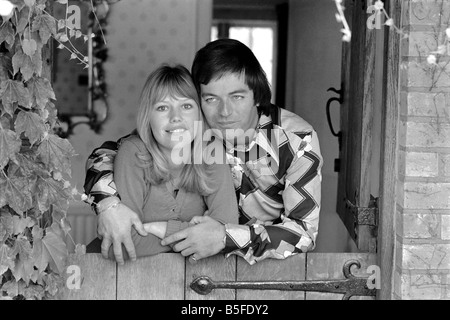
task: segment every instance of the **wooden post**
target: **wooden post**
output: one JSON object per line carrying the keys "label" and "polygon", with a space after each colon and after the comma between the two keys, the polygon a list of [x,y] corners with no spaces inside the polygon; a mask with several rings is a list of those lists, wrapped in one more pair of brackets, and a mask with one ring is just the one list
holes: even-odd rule
{"label": "wooden post", "polygon": [[[386,44],[385,72],[384,105],[382,112],[382,117],[381,168],[380,172],[379,231],[378,237],[379,245],[378,253],[381,271],[381,289],[378,294],[377,298],[383,300],[391,299],[392,295],[392,282],[394,259],[394,221],[396,209],[395,197],[397,173],[396,169],[397,149],[397,133],[399,117],[399,75],[400,53],[400,37],[392,27],[385,38]],[[388,6],[388,13],[393,20],[396,26],[401,26],[401,21],[402,9],[404,5],[403,1],[392,0],[385,2]]]}

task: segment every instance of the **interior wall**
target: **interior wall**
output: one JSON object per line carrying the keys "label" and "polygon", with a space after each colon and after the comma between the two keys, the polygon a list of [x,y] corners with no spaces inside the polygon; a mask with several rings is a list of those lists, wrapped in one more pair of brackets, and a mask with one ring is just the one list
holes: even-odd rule
{"label": "interior wall", "polygon": [[[324,164],[322,171],[322,205],[319,226],[319,232],[315,252],[357,252],[358,250],[336,212],[336,203],[338,175],[334,170],[334,159],[338,157],[339,153],[337,137],[333,136],[329,128],[326,115],[326,104],[328,99],[338,95],[333,92],[326,92],[331,87],[339,90],[341,85],[341,26],[335,20],[336,7],[333,1],[327,0],[289,0],[289,9],[288,50],[286,88],[286,109],[294,112],[302,117],[314,127],[319,137]],[[331,118],[335,131],[339,132],[339,105],[336,101],[330,106]]]}
{"label": "interior wall", "polygon": [[[82,193],[85,174],[85,161],[94,148],[99,147],[104,141],[115,140],[131,132],[135,127],[135,120],[140,92],[149,73],[163,63],[180,63],[190,69],[196,51],[209,41],[209,33],[212,17],[212,0],[125,0],[113,4],[108,19],[108,24],[105,28],[108,51],[108,58],[104,65],[110,109],[109,117],[101,134],[96,134],[85,125],[80,125],[75,128],[75,133],[69,139],[77,153],[72,162],[72,184]],[[92,225],[96,219],[89,206],[82,201],[74,201],[69,208],[69,219],[72,223],[72,236],[76,243],[86,243],[85,238],[91,239],[95,234],[95,229]]]}

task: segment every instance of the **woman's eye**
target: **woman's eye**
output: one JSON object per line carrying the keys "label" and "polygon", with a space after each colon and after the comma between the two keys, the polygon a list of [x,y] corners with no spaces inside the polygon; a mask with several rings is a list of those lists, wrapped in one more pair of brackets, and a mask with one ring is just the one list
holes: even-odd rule
{"label": "woman's eye", "polygon": [[159,105],[161,106],[157,106],[156,109],[158,111],[163,111],[167,110],[168,107],[165,105]]}
{"label": "woman's eye", "polygon": [[194,107],[190,104],[184,104],[183,107],[185,109],[191,109]]}

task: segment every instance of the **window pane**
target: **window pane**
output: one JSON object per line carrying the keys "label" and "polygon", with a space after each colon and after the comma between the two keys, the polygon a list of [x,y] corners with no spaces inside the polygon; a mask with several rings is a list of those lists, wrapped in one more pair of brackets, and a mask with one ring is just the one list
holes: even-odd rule
{"label": "window pane", "polygon": [[269,83],[273,88],[273,40],[274,32],[272,28],[262,27],[230,27],[229,37],[240,41],[248,46],[252,50],[256,57],[259,61],[262,67],[266,73]]}

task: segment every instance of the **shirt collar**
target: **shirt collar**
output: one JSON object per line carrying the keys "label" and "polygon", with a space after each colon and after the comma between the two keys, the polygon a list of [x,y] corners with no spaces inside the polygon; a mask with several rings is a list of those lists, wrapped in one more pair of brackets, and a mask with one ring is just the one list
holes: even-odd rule
{"label": "shirt collar", "polygon": [[255,133],[251,141],[248,145],[244,146],[235,146],[237,147],[227,149],[224,141],[224,145],[227,153],[232,155],[236,152],[249,152],[253,147],[258,146],[263,149],[270,154],[273,159],[278,163],[278,139],[269,140],[267,136],[271,134],[271,130],[274,130],[271,115],[267,116],[262,113],[259,119],[258,124],[256,128]]}

